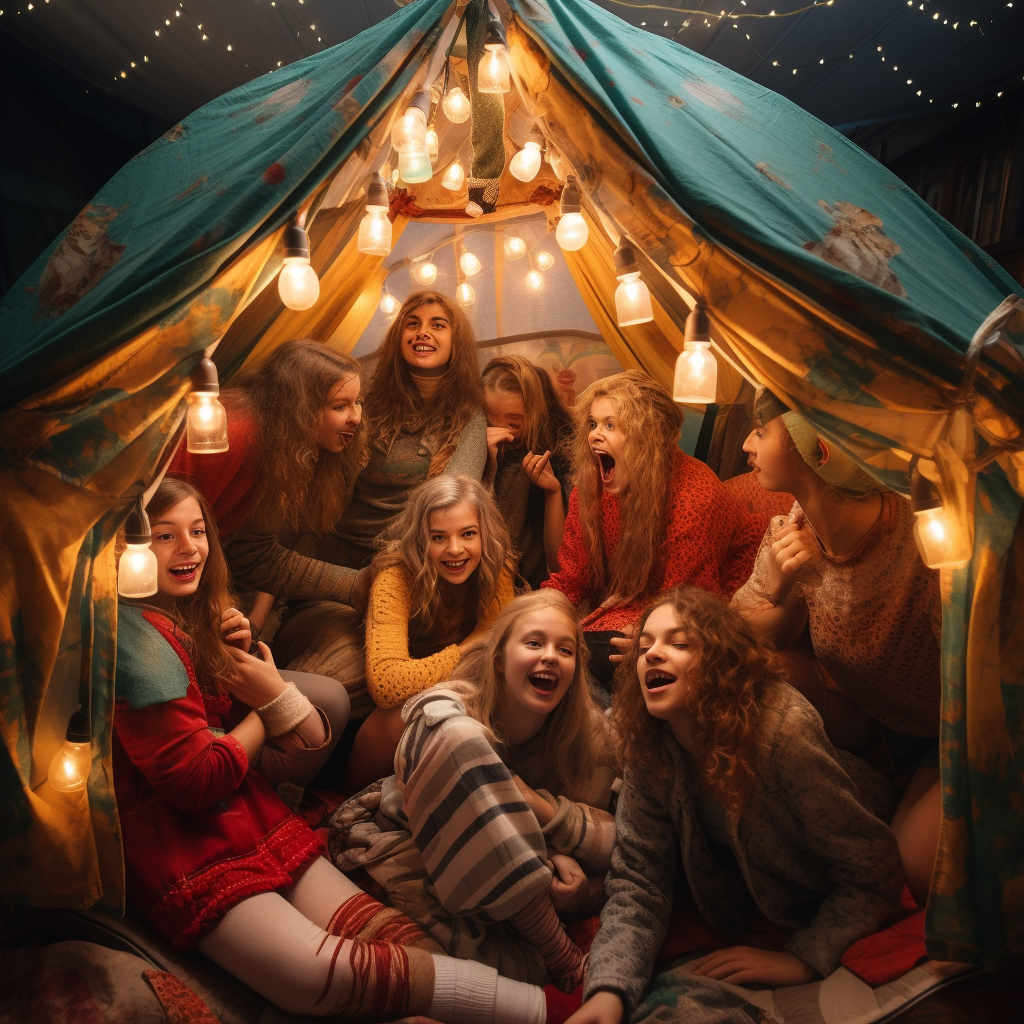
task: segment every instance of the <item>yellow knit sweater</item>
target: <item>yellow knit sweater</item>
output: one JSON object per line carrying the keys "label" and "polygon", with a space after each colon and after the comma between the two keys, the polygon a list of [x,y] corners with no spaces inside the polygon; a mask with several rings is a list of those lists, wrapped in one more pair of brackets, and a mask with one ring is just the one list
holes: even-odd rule
{"label": "yellow knit sweater", "polygon": [[[460,658],[459,644],[469,633],[462,630],[463,611],[445,609],[433,639],[440,643],[454,639],[435,653],[417,659],[409,652],[409,624],[413,611],[410,606],[410,579],[403,568],[395,566],[384,570],[378,575],[371,589],[366,620],[366,677],[369,693],[378,706],[384,708],[398,707],[410,697],[445,679],[454,669]],[[512,575],[507,567],[501,572],[496,596],[477,624],[489,625],[514,596]]]}

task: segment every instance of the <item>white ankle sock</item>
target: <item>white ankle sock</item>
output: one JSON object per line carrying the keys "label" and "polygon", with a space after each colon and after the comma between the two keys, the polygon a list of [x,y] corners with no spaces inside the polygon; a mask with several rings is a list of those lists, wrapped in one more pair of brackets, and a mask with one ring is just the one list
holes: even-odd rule
{"label": "white ankle sock", "polygon": [[546,1017],[546,1006],[543,991],[539,987],[501,977],[495,969],[479,963],[434,954],[435,980],[429,1016],[446,1024],[544,1024]]}

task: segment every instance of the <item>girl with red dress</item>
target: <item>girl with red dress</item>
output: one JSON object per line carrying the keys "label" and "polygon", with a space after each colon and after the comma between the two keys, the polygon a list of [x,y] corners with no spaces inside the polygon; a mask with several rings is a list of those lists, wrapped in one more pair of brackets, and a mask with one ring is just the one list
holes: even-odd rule
{"label": "girl with red dress", "polygon": [[305,821],[290,811],[255,767],[267,745],[314,748],[326,740],[324,721],[316,709],[277,673],[266,645],[259,644],[262,659],[246,654],[250,639],[246,623],[227,605],[226,568],[209,513],[198,493],[180,482],[164,481],[149,504],[159,591],[146,603],[122,601],[119,615],[113,750],[115,787],[124,848],[128,897],[158,931],[180,949],[195,947],[269,1000],[291,1013],[341,1016],[348,1021],[378,1021],[420,1013],[451,1024],[487,1019],[544,1024],[544,999],[540,989],[499,978],[492,968],[450,960],[412,921],[372,900],[321,856],[321,843]]}

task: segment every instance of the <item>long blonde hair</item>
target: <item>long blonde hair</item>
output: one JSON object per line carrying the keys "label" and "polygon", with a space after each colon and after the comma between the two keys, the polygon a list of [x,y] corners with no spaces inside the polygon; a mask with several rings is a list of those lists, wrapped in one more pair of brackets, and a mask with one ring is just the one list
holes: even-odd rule
{"label": "long blonde hair", "polygon": [[506,647],[520,618],[538,609],[548,609],[564,613],[572,624],[576,651],[576,664],[571,682],[563,698],[547,718],[544,757],[548,777],[546,789],[573,799],[582,799],[592,782],[602,751],[594,740],[604,727],[603,714],[592,695],[587,667],[588,652],[575,608],[561,592],[547,588],[516,597],[498,616],[491,629],[487,643],[462,661],[457,671],[459,678],[470,678],[477,686],[464,698],[468,714],[489,729],[499,742],[507,743],[500,714],[505,682],[502,664]]}
{"label": "long blonde hair", "polygon": [[[470,324],[459,306],[439,291],[415,292],[406,299],[390,327],[381,346],[373,375],[365,395],[365,406],[371,423],[370,443],[387,453],[400,432],[436,432],[440,439],[440,450],[451,455],[465,426],[479,413],[482,406],[482,395],[475,341]],[[448,367],[440,378],[436,392],[428,406],[416,387],[409,367],[403,358],[401,340],[406,317],[414,308],[435,302],[445,310],[451,328],[451,353]]]}
{"label": "long blonde hair", "polygon": [[[597,381],[583,392],[575,407],[576,430],[572,450],[572,470],[578,492],[579,514],[594,583],[594,595],[618,594],[624,604],[650,595],[657,585],[653,574],[666,529],[666,508],[678,440],[683,418],[668,389],[640,370],[629,370]],[[614,402],[624,438],[624,452],[631,483],[620,499],[621,538],[606,569],[602,542],[600,474],[588,439],[591,404],[602,397]]]}
{"label": "long blonde hair", "polygon": [[381,537],[381,549],[370,566],[373,580],[386,568],[400,567],[408,577],[410,608],[416,609],[409,623],[409,636],[421,641],[428,639],[439,621],[443,607],[443,596],[439,587],[436,567],[428,557],[430,515],[467,501],[477,509],[481,543],[481,561],[463,587],[467,588],[465,608],[474,610],[474,622],[480,618],[497,596],[501,572],[513,558],[508,531],[490,493],[477,481],[462,475],[454,476],[443,474],[421,484],[412,491],[403,510]]}
{"label": "long blonde hair", "polygon": [[492,358],[484,368],[481,379],[484,389],[521,396],[524,407],[523,440],[528,449],[539,455],[547,451],[555,453],[571,442],[573,423],[571,414],[552,387],[547,372],[521,356],[507,355]]}

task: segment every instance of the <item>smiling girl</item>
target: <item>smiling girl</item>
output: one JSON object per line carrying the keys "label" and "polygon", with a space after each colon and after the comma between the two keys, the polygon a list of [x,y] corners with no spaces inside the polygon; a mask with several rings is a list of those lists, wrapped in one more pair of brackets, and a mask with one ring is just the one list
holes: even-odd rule
{"label": "smiling girl", "polygon": [[570,499],[557,572],[544,585],[561,590],[586,616],[583,621],[595,679],[609,689],[615,667],[607,660],[620,650],[614,641],[630,630],[651,596],[672,586],[692,584],[714,593],[730,594],[747,579],[759,541],[757,526],[706,465],[684,454],[677,445],[683,417],[666,388],[641,371],[631,370],[599,380],[585,391],[577,403],[572,469],[576,487]]}
{"label": "smiling girl", "polygon": [[866,805],[884,794],[884,783],[861,761],[830,746],[817,713],[779,674],[749,624],[719,598],[692,587],[671,592],[642,615],[637,636],[619,670],[612,714],[625,771],[616,817],[617,834],[599,932],[593,944],[583,1006],[569,1024],[618,1024],[637,1009],[668,927],[677,862],[700,914],[723,937],[744,932],[750,897],[762,915],[791,933],[782,951],[733,945],[690,962],[683,991],[692,1008],[734,1006],[739,1020],[741,999],[713,982],[775,986],[802,984],[833,972],[851,943],[875,930],[898,906],[903,879],[895,837]]}
{"label": "smiling girl", "polygon": [[284,598],[349,601],[356,572],[301,554],[292,545],[301,530],[323,535],[331,532],[352,493],[362,456],[362,371],[359,363],[315,341],[288,341],[253,370],[245,372],[221,395],[228,412],[230,449],[218,454],[191,454],[182,442],[168,472],[193,482],[211,506],[236,586]]}
{"label": "smiling girl", "polygon": [[391,772],[394,751],[403,729],[399,706],[410,697],[447,677],[467,650],[485,639],[496,615],[514,596],[508,533],[490,495],[480,483],[467,477],[444,475],[419,486],[409,498],[404,510],[384,537],[382,549],[372,564],[373,581],[366,619],[366,676],[369,693],[377,707],[355,738],[346,779],[346,792],[353,792]]}
{"label": "smiling girl", "polygon": [[[285,1011],[369,1022],[420,1013],[453,1024],[474,1024],[480,1012],[511,1024],[542,1024],[543,995],[476,965],[455,964],[411,921],[371,899],[320,855],[320,841],[303,819],[289,812],[265,779],[267,748],[278,747],[278,760],[322,747],[327,737],[323,716],[277,673],[265,644],[258,659],[245,653],[250,639],[246,623],[228,603],[226,568],[208,509],[196,490],[181,481],[164,480],[148,503],[159,590],[148,604],[124,601],[119,605],[113,739],[114,781],[124,850],[128,898],[177,949],[197,949]],[[456,995],[468,980],[476,1001],[469,1012]]]}
{"label": "smiling girl", "polygon": [[445,683],[411,699],[402,710],[407,726],[394,760],[396,774],[347,802],[333,817],[330,850],[344,871],[362,867],[387,891],[391,904],[416,920],[452,955],[487,962],[506,975],[540,984],[553,980],[570,990],[578,983],[583,956],[562,929],[555,909],[581,909],[600,888],[614,840],[614,822],[608,811],[616,772],[607,720],[592,698],[586,671],[586,651],[573,608],[559,592],[541,591],[518,597],[495,620],[486,647],[472,658],[471,680]]}
{"label": "smiling girl", "polygon": [[561,545],[569,490],[569,468],[566,450],[571,442],[573,426],[571,415],[553,389],[547,372],[519,356],[503,356],[490,359],[482,374],[487,431],[488,457],[487,479],[492,482],[495,499],[520,554],[518,573],[535,588],[558,568],[558,550]]}

